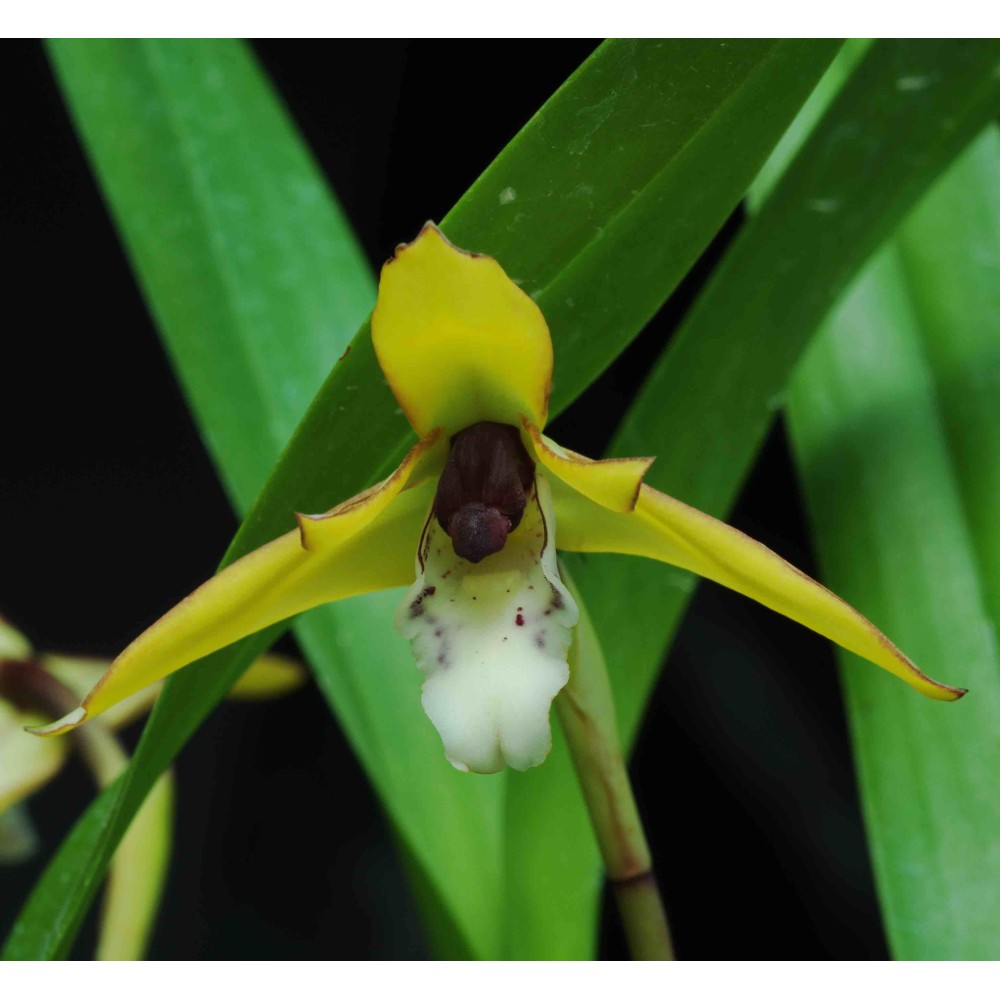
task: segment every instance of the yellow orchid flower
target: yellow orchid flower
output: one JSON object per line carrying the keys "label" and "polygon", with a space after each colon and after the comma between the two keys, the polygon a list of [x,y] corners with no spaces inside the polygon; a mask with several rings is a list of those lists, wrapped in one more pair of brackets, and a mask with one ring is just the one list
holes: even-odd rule
{"label": "yellow orchid flower", "polygon": [[373,346],[385,377],[420,440],[390,477],[319,516],[298,515],[298,527],[224,569],[153,625],[125,650],[75,711],[37,733],[63,733],[181,667],[262,628],[317,605],[374,590],[411,585],[395,619],[425,676],[422,705],[442,738],[447,758],[460,770],[494,772],[506,765],[522,770],[541,763],[550,749],[549,705],[568,680],[567,650],[578,615],[575,602],[560,580],[555,550],[628,553],[671,563],[743,593],[894,673],[931,699],[955,700],[965,692],[929,679],[862,615],[759,543],[643,483],[650,458],[590,461],[543,436],[552,372],[552,345],[543,314],[491,258],[455,248],[432,223],[383,267],[372,325]]}

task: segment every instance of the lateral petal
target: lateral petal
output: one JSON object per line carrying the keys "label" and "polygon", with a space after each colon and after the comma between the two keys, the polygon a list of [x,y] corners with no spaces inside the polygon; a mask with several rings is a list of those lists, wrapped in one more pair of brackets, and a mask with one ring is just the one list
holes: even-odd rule
{"label": "lateral petal", "polygon": [[953,702],[966,693],[964,689],[943,685],[924,674],[882,633],[854,608],[760,543],[728,525],[643,484],[633,513],[616,513],[565,487],[555,493],[556,513],[560,527],[560,548],[573,551],[614,552],[643,556],[676,565],[735,590],[800,623],[897,676],[929,698]]}
{"label": "lateral petal", "polygon": [[596,503],[613,511],[628,512],[635,508],[643,478],[653,462],[653,458],[618,458],[602,460],[593,460],[563,447],[541,433],[538,427],[523,417],[521,423],[527,437],[526,446],[553,477]]}
{"label": "lateral petal", "polygon": [[544,427],[552,372],[552,346],[547,325],[535,302],[506,275],[498,262],[489,257],[455,248],[432,223],[426,224],[414,242],[399,247],[382,269],[377,304],[371,320],[373,344],[383,373],[404,412],[419,436],[441,426],[450,435],[478,422],[491,421],[518,426],[522,414]]}
{"label": "lateral petal", "polygon": [[438,475],[447,458],[447,443],[439,430],[432,430],[412,447],[396,470],[387,478],[326,512],[318,515],[297,514],[303,549],[312,552],[333,551],[384,513],[391,502],[409,485],[417,485],[431,475]]}
{"label": "lateral petal", "polygon": [[299,529],[295,529],[238,560],[193,592],[134,641],[116,660],[75,711],[51,725],[31,730],[38,735],[55,735],[74,728],[176,670],[265,627],[316,606],[352,595],[409,584],[413,577],[412,558],[433,494],[433,479],[400,493],[386,506],[381,515],[335,545],[311,553],[303,548]]}

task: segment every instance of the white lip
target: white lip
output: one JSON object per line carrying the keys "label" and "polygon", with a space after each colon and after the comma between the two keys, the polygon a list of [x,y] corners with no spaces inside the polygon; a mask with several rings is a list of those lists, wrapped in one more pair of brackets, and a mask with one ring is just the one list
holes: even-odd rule
{"label": "white lip", "polygon": [[523,770],[543,762],[551,747],[549,716],[551,701],[568,680],[567,651],[578,613],[575,603],[559,578],[556,561],[553,516],[548,485],[540,474],[521,523],[511,534],[504,549],[474,565],[455,555],[448,537],[433,518],[429,520],[420,548],[419,575],[396,614],[396,627],[410,641],[419,667],[426,675],[421,702],[442,738],[447,757],[458,770],[491,773],[508,766]]}

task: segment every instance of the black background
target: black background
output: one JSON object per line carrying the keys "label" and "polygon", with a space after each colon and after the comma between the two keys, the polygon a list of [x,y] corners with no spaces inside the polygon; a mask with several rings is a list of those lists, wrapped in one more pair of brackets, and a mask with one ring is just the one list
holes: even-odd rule
{"label": "black background", "polygon": [[[29,634],[38,648],[111,655],[212,571],[237,526],[186,408],[68,119],[41,46],[6,42],[1,71],[6,94],[0,207],[7,257],[0,364],[0,611]],[[662,675],[632,768],[681,958],[883,958],[886,953],[865,845],[833,656],[826,641],[742,598],[707,584],[699,589]],[[380,808],[316,690],[312,687],[266,707],[224,704],[178,759],[177,833],[169,884],[151,952],[153,958],[420,958],[427,950]],[[255,46],[347,211],[374,266],[429,218],[440,218],[523,123],[593,48],[589,42],[281,42]],[[618,416],[742,221],[737,212],[679,291],[609,373],[552,426],[553,437],[584,453],[599,454]],[[767,442],[731,521],[811,573],[815,571],[792,466],[780,425]],[[75,764],[31,801],[44,844],[37,862],[0,870],[0,935],[4,935],[45,861],[91,794],[87,773]],[[614,915],[605,905],[601,957],[624,957]],[[75,953],[86,958],[93,944],[89,925]]]}

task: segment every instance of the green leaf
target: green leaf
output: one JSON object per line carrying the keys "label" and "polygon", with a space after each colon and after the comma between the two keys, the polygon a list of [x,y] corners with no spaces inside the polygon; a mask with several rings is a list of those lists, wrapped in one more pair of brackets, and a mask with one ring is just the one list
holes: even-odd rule
{"label": "green leaf", "polygon": [[908,287],[920,320],[919,327],[935,379],[935,391],[982,577],[984,594],[992,621],[1000,622],[1000,447],[1000,330],[1000,132],[991,126],[912,214],[899,232],[897,241],[905,268]]}
{"label": "green leaf", "polygon": [[229,40],[52,42],[51,53],[83,140],[136,274],[212,455],[237,508],[248,509],[324,378],[374,304],[375,288],[369,267],[326,183],[267,81],[244,46]]}
{"label": "green leaf", "polygon": [[[611,455],[659,454],[647,480],[654,486],[716,516],[726,515],[778,408],[795,365],[828,310],[872,252],[944,168],[999,109],[1000,81],[995,71],[1000,49],[996,42],[877,42],[866,54],[760,212],[746,225],[647,381],[614,439]],[[694,587],[694,578],[680,570],[618,556],[567,556],[609,658],[623,740],[631,744],[666,650]],[[581,906],[579,886],[591,885],[593,907],[599,880],[596,847],[580,834],[580,818],[560,800],[569,777],[564,756],[556,754],[543,770],[511,781],[507,809],[520,817],[509,856],[536,864],[525,848],[537,836],[563,845],[559,864],[549,869],[549,895]],[[550,914],[553,907],[526,894],[512,898],[522,907],[511,916],[532,929]],[[913,79],[927,82],[923,89],[913,89]],[[531,803],[518,802],[519,789]]]}
{"label": "green leaf", "polygon": [[[442,223],[458,244],[495,255],[538,301],[552,328],[557,362],[553,406],[556,411],[574,398],[628,342],[665,299],[720,226],[835,50],[834,42],[610,42],[600,48],[520,133]],[[424,869],[477,955],[502,953],[502,778],[469,780],[448,770],[435,734],[419,709],[419,677],[400,641],[388,636],[392,594],[359,599],[304,616],[298,632],[341,721],[416,863]],[[368,329],[364,327],[327,380],[227,555],[228,562],[291,526],[292,510],[324,510],[389,472],[411,438],[376,366]],[[111,849],[151,783],[255,653],[277,633],[273,628],[204,660],[171,680],[161,697],[121,789],[92,808],[50,867],[8,943],[9,956],[39,957],[65,955]],[[121,42],[101,49],[84,42],[62,42],[55,48],[60,74],[78,115],[88,115],[95,83],[118,100],[172,104],[170,72],[149,73],[147,56],[137,68],[117,55]],[[173,138],[156,133],[152,146],[166,157],[175,155]],[[132,119],[106,114],[91,127],[111,130]],[[179,360],[192,341],[167,331]],[[589,912],[574,917],[592,935]],[[180,56],[169,65],[179,74],[185,62]]]}
{"label": "green leaf", "polygon": [[992,126],[931,192],[856,284],[816,340],[793,384],[787,414],[826,582],[872,617],[926,669],[971,689],[962,703],[940,712],[842,654],[843,677],[874,863],[891,949],[898,959],[998,959],[1000,920],[1000,800],[995,791],[1000,762],[1000,657],[996,642],[1000,590],[996,514],[1000,507],[999,350],[996,323],[1000,302],[1000,133]]}

